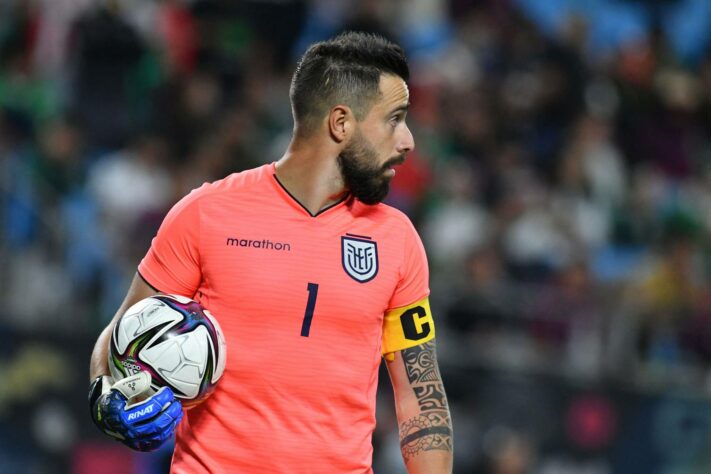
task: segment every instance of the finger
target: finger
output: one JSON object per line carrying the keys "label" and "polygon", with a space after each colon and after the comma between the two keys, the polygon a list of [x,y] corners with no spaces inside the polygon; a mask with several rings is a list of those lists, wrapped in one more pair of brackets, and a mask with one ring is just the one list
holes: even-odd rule
{"label": "finger", "polygon": [[166,413],[173,419],[181,419],[183,415],[183,409],[182,405],[179,400],[175,399],[164,411]]}
{"label": "finger", "polygon": [[133,445],[132,447],[141,451],[152,451],[159,448],[162,444],[173,436],[177,420],[174,420],[168,428],[162,431],[157,433],[136,438],[131,441]]}
{"label": "finger", "polygon": [[[128,405],[124,408],[126,412],[142,412],[156,416],[167,408],[171,403],[176,402],[181,403],[176,400],[172,391],[168,387],[164,387],[150,397],[137,403]],[[148,408],[149,406],[153,406],[153,408]]]}
{"label": "finger", "polygon": [[[173,432],[183,416],[183,411],[179,408],[177,414],[170,409],[161,414],[155,419],[144,425],[134,426],[131,431],[133,438],[143,439],[154,438],[158,438],[165,440],[173,436]],[[173,409],[177,405],[170,405]]]}
{"label": "finger", "polygon": [[174,401],[151,423],[154,424],[162,429],[166,428],[172,424],[176,424],[182,419],[183,413],[181,405],[178,401]]}
{"label": "finger", "polygon": [[159,403],[161,407],[165,407],[174,401],[177,401],[173,392],[169,387],[161,387],[155,394],[150,397]]}
{"label": "finger", "polygon": [[174,435],[175,429],[178,424],[182,418],[182,411],[181,414],[177,419],[172,419],[168,425],[164,430],[157,434],[156,433],[156,438],[160,439],[160,440],[164,441],[170,438]]}
{"label": "finger", "polygon": [[114,383],[111,388],[120,392],[126,399],[130,399],[136,396],[147,392],[151,389],[150,385],[151,381],[151,377],[149,373],[143,371],[128,377],[119,380]]}

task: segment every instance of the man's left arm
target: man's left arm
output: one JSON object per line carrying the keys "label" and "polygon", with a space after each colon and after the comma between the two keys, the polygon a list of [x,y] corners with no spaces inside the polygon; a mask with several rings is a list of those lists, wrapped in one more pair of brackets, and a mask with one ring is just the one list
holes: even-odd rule
{"label": "man's left arm", "polygon": [[435,340],[433,339],[425,343],[395,352],[386,357],[387,366],[393,387],[399,430],[401,452],[409,474],[419,473],[436,474],[452,472],[453,450],[453,433],[448,403],[440,373],[436,356]]}

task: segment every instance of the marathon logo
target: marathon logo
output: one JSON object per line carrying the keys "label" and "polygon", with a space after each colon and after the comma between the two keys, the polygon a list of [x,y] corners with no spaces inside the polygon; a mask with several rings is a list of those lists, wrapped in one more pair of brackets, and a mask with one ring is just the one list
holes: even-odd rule
{"label": "marathon logo", "polygon": [[281,251],[291,251],[291,247],[289,243],[273,242],[267,239],[258,240],[242,239],[234,237],[228,237],[226,240],[226,245],[228,246],[243,247],[261,249]]}

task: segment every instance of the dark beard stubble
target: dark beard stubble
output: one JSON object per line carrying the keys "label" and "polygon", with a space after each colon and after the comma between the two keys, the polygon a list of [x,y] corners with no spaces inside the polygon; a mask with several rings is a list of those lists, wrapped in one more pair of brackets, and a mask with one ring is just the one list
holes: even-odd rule
{"label": "dark beard stubble", "polygon": [[403,155],[387,161],[383,166],[377,166],[378,159],[377,154],[362,136],[358,135],[343,150],[338,157],[338,163],[345,186],[353,196],[365,204],[372,205],[382,202],[387,195],[389,190],[390,178],[384,174],[388,168],[394,164],[401,163],[404,159]]}

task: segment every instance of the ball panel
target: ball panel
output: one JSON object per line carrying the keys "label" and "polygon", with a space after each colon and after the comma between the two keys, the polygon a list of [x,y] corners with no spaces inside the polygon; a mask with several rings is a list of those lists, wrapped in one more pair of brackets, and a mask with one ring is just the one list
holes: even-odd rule
{"label": "ball panel", "polygon": [[189,398],[195,398],[199,393],[200,386],[199,381],[201,380],[200,369],[196,364],[185,363],[169,376],[170,382],[180,388],[183,393]]}
{"label": "ball panel", "polygon": [[128,346],[135,338],[163,325],[163,331],[167,331],[172,325],[176,324],[182,319],[182,315],[171,311],[166,311],[166,305],[162,302],[154,298],[147,298],[141,301],[151,300],[136,312],[126,313],[119,321],[114,331],[116,348],[121,353],[125,353]]}
{"label": "ball panel", "polygon": [[205,363],[207,356],[209,340],[209,336],[207,328],[204,326],[199,326],[189,334],[184,334],[175,338],[179,345],[186,360],[198,363]]}
{"label": "ball panel", "polygon": [[125,312],[123,317],[125,317],[136,314],[140,313],[147,307],[151,305],[155,304],[155,300],[149,297],[139,301],[134,304],[128,308]]}
{"label": "ball panel", "polygon": [[145,361],[149,366],[158,367],[165,371],[170,372],[178,368],[181,362],[181,357],[179,351],[175,348],[176,343],[172,340],[168,340],[145,348],[140,352],[139,356],[140,360]]}

